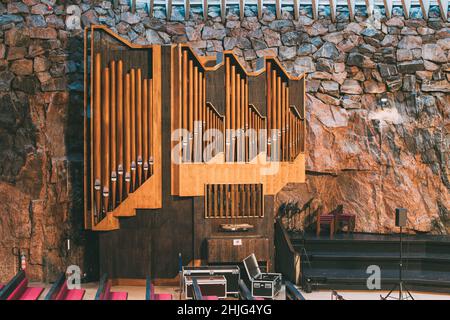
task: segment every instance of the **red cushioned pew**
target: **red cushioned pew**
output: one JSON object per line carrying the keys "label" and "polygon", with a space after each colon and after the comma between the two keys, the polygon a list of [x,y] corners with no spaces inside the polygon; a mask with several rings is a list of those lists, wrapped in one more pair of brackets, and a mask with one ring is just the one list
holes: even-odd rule
{"label": "red cushioned pew", "polygon": [[172,300],[172,294],[161,293],[157,294],[154,291],[154,287],[151,283],[151,281],[150,277],[147,277],[146,282],[146,300]]}
{"label": "red cushioned pew", "polygon": [[0,300],[37,300],[41,294],[44,288],[38,287],[28,287],[28,280],[24,270],[22,270],[14,276],[4,287],[0,292]]}
{"label": "red cushioned pew", "polygon": [[67,284],[66,276],[63,272],[52,286],[45,298],[45,300],[82,300],[85,293],[85,289],[68,289]]}
{"label": "red cushioned pew", "polygon": [[108,279],[107,274],[104,274],[100,281],[99,287],[96,294],[95,299],[96,300],[127,300],[128,296],[128,292],[111,292],[112,281]]}

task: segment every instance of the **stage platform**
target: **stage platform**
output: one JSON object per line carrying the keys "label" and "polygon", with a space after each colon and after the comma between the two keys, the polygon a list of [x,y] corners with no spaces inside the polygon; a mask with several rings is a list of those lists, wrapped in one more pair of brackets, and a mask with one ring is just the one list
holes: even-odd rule
{"label": "stage platform", "polygon": [[[399,235],[365,234],[361,233],[345,234],[336,234],[333,239],[326,235],[317,236],[312,233],[289,232],[290,240],[296,251],[302,254],[301,265],[303,279],[309,281],[313,289],[338,289],[367,290],[367,280],[370,274],[367,273],[367,268],[372,265],[379,265],[381,272],[381,290],[389,290],[398,282],[399,274]],[[420,235],[407,235],[403,234],[403,279],[408,289],[425,291],[450,293],[450,236]]]}

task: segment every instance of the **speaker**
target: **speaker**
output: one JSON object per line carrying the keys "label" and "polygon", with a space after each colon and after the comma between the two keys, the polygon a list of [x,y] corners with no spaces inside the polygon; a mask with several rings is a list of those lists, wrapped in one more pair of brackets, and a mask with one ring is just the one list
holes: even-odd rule
{"label": "speaker", "polygon": [[403,208],[396,208],[395,215],[395,225],[398,227],[404,227],[406,226],[407,216],[407,209]]}

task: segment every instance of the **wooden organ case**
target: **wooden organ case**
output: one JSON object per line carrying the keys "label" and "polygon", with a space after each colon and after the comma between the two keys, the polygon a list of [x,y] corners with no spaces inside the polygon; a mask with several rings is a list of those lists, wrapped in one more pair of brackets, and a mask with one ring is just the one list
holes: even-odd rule
{"label": "wooden organ case", "polygon": [[274,253],[274,196],[288,183],[303,183],[305,179],[305,87],[304,76],[291,77],[275,58],[263,58],[257,61],[258,69],[253,72],[247,71],[232,52],[225,52],[215,57],[200,57],[187,45],[133,45],[100,25],[86,30],[85,167],[85,219],[87,228],[98,231],[115,231],[99,233],[99,256],[100,272],[107,272],[112,278],[143,279],[149,274],[156,278],[172,278],[178,273],[178,253],[182,254],[184,265],[214,264],[236,264],[252,253],[271,270]]}

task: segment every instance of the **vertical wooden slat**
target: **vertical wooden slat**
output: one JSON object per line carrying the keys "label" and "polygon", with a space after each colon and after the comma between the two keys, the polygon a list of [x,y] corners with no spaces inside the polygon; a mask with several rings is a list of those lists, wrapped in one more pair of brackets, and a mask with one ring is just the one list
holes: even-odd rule
{"label": "vertical wooden slat", "polygon": [[152,17],[154,16],[154,0],[149,0],[149,16]]}
{"label": "vertical wooden slat", "polygon": [[[383,0],[385,9],[386,16],[387,18],[391,18],[392,14],[393,0]],[[355,0],[348,0],[353,2]],[[353,3],[353,7],[354,9],[354,5]],[[353,15],[354,17],[354,14]]]}
{"label": "vertical wooden slat", "polygon": [[131,12],[134,14],[136,11],[136,0],[131,0]]}
{"label": "vertical wooden slat", "polygon": [[185,20],[189,20],[190,16],[190,0],[185,0]]}
{"label": "vertical wooden slat", "polygon": [[261,19],[262,17],[263,1],[264,0],[257,0],[257,11],[258,19]]}
{"label": "vertical wooden slat", "polygon": [[405,18],[408,19],[410,15],[410,12],[411,0],[401,0],[404,14]]}
{"label": "vertical wooden slat", "polygon": [[438,0],[438,3],[440,8],[441,16],[444,21],[447,21],[448,14],[449,0]]}
{"label": "vertical wooden slat", "polygon": [[374,7],[374,3],[373,0],[365,0],[366,5],[366,9],[368,17],[371,17],[373,14]]}
{"label": "vertical wooden slat", "polygon": [[226,184],[225,187],[225,212],[224,216],[227,218],[229,217],[230,213],[230,185]]}
{"label": "vertical wooden slat", "polygon": [[110,63],[110,72],[111,70],[110,79],[110,142],[111,147],[110,150],[111,188],[111,205],[114,210],[116,203],[116,194],[117,172],[117,149],[116,145],[117,141],[116,132],[116,111],[117,109],[116,104],[117,100],[116,98],[117,90],[116,92],[117,85],[116,81],[117,77],[116,67],[116,63],[113,59]]}
{"label": "vertical wooden slat", "polygon": [[281,19],[281,0],[276,0],[276,15],[277,19]]}
{"label": "vertical wooden slat", "polygon": [[312,2],[312,6],[313,16],[314,20],[317,20],[318,18],[318,13],[319,1],[317,0],[311,0]]}
{"label": "vertical wooden slat", "polygon": [[226,184],[222,184],[221,186],[220,184],[220,216],[221,218],[224,217],[224,213],[226,204]]}
{"label": "vertical wooden slat", "polygon": [[166,0],[166,16],[167,20],[171,20],[172,14],[172,0]]}
{"label": "vertical wooden slat", "polygon": [[430,4],[430,0],[419,0],[419,1],[421,8],[424,19],[428,19],[428,16]]}
{"label": "vertical wooden slat", "polygon": [[240,17],[241,20],[244,19],[245,11],[245,0],[239,0]]}
{"label": "vertical wooden slat", "polygon": [[214,213],[213,206],[214,208],[213,191],[213,185],[211,184],[212,185],[208,185],[208,202],[209,210],[208,215],[210,218],[214,218]]}
{"label": "vertical wooden slat", "polygon": [[105,215],[109,210],[109,194],[110,164],[110,143],[109,145],[110,137],[109,127],[110,119],[110,96],[109,92],[110,88],[110,78],[109,68],[103,68],[102,95],[102,107],[103,105],[102,114],[102,153],[101,151],[102,159],[102,169],[103,201],[103,208]]}
{"label": "vertical wooden slat", "polygon": [[299,19],[299,0],[295,0],[293,1],[294,9],[294,19],[297,20]]}
{"label": "vertical wooden slat", "polygon": [[331,21],[332,20],[334,23],[336,20],[336,3],[335,1],[337,0],[329,0],[330,6]]}
{"label": "vertical wooden slat", "polygon": [[213,184],[213,197],[214,201],[213,206],[214,217],[217,218],[219,213],[218,210],[218,186],[217,184]]}
{"label": "vertical wooden slat", "polygon": [[233,218],[234,218],[235,214],[235,195],[234,197],[235,191],[235,186],[236,185],[232,184],[230,186],[230,200],[231,212],[230,217]]}
{"label": "vertical wooden slat", "polygon": [[222,21],[225,21],[226,13],[226,9],[227,3],[226,5],[226,0],[221,0],[221,15]]}
{"label": "vertical wooden slat", "polygon": [[207,20],[208,16],[208,0],[203,0],[203,10],[204,20]]}

